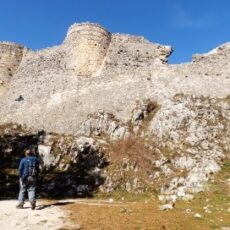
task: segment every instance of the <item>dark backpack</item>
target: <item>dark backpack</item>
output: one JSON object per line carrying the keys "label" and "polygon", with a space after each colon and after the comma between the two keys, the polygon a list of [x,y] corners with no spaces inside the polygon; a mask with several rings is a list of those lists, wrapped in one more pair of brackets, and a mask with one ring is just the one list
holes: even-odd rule
{"label": "dark backpack", "polygon": [[31,177],[36,178],[38,176],[39,168],[39,164],[37,158],[30,158],[26,159],[24,167],[25,167],[24,170],[23,177],[24,179],[31,178]]}
{"label": "dark backpack", "polygon": [[28,169],[28,176],[31,176],[36,177],[38,173],[37,171],[38,165],[37,167],[37,162],[35,161],[29,160]]}

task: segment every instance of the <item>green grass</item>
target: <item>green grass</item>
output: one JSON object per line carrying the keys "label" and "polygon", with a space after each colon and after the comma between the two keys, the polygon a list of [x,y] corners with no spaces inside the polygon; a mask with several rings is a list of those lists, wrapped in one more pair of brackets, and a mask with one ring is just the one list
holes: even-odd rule
{"label": "green grass", "polygon": [[112,192],[108,193],[106,193],[98,192],[94,194],[94,198],[97,199],[113,199],[114,201],[118,201],[135,202],[143,202],[147,200],[148,201],[157,201],[157,193],[155,192],[147,192],[135,194],[136,193],[130,193],[126,191],[118,189]]}
{"label": "green grass", "polygon": [[[201,193],[196,194],[194,200],[190,201],[191,202],[179,201],[176,205],[176,209],[186,210],[187,209],[191,209],[192,212],[201,214],[204,217],[200,220],[205,222],[209,225],[210,229],[219,229],[225,226],[230,227],[230,212],[227,211],[230,209],[230,186],[226,182],[227,179],[230,178],[230,161],[227,161],[224,165],[221,171],[215,175],[212,181],[208,183],[206,191]],[[209,213],[205,212],[204,207],[208,207]]]}
{"label": "green grass", "polygon": [[[173,210],[168,211],[173,218],[174,215],[178,222],[179,221],[183,222],[186,217],[186,224],[191,227],[188,229],[202,229],[201,225],[207,227],[204,229],[220,229],[223,227],[230,227],[230,212],[227,211],[230,209],[230,187],[226,181],[230,176],[230,159],[224,163],[221,171],[215,175],[214,175],[212,180],[207,184],[205,191],[200,193],[194,194],[194,199],[190,201],[177,201]],[[99,192],[95,194],[95,199],[111,199],[111,197],[114,201],[135,202],[143,202],[148,201],[148,203],[154,204],[157,206],[160,204],[157,198],[158,193],[153,193],[149,192],[140,194],[135,194],[120,190],[115,191],[107,194]],[[198,212],[203,218],[195,218],[194,215]],[[186,210],[191,212],[186,213]]]}

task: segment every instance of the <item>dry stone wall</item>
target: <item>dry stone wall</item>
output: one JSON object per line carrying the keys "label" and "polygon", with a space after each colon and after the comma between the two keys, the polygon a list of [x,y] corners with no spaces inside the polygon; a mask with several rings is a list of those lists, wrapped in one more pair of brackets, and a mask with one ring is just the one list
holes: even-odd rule
{"label": "dry stone wall", "polygon": [[12,68],[12,76],[0,98],[0,106],[6,108],[0,111],[0,122],[4,123],[16,121],[37,129],[42,128],[52,132],[74,134],[79,131],[82,124],[86,121],[89,114],[96,114],[100,111],[105,114],[110,113],[125,124],[130,120],[137,101],[149,99],[163,105],[176,94],[180,93],[219,97],[224,97],[229,94],[230,83],[229,48],[228,44],[221,46],[215,50],[192,62],[178,65],[167,65],[167,59],[172,51],[171,47],[149,42],[142,37],[120,34],[112,34],[98,24],[88,23],[82,23],[71,26],[63,44],[35,52],[16,45],[2,43],[5,57],[1,59],[1,72],[7,73],[7,68]]}
{"label": "dry stone wall", "polygon": [[72,25],[68,31],[67,36],[65,40],[65,44],[67,52],[65,59],[66,69],[73,70],[76,75],[81,75],[86,76],[91,75],[98,71],[100,68],[106,55],[110,42],[111,38],[111,34],[104,28],[97,24],[89,23],[83,23],[77,24]]}
{"label": "dry stone wall", "polygon": [[15,72],[18,68],[20,64],[24,54],[26,52],[26,48],[25,48],[22,46],[14,43],[4,42],[0,42],[0,81],[2,81],[2,83],[13,76]]}
{"label": "dry stone wall", "polygon": [[31,51],[27,53],[27,54],[20,64],[20,66],[18,70],[18,76],[25,76],[29,75],[30,77],[37,76],[46,75],[50,73],[53,74],[58,74],[62,73],[65,69],[65,67],[62,62],[65,52],[62,48],[63,47],[53,47],[51,48],[46,49],[39,51],[35,51],[37,52]]}
{"label": "dry stone wall", "polygon": [[122,34],[113,34],[111,41],[105,61],[104,67],[101,73],[105,75],[118,74],[126,74],[131,72],[134,73],[150,73],[150,68],[156,65],[159,66],[159,65],[167,63],[167,58],[172,52],[172,48],[169,46],[165,46],[155,43],[151,43],[142,37],[133,36]]}

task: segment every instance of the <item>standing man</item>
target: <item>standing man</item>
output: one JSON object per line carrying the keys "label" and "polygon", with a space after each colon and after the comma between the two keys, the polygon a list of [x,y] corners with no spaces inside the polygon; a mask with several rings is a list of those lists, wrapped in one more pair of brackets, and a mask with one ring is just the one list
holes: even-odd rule
{"label": "standing man", "polygon": [[22,210],[25,200],[26,192],[28,192],[28,197],[31,205],[31,209],[34,210],[36,207],[36,196],[37,182],[39,171],[39,161],[37,157],[33,155],[32,151],[28,148],[25,152],[25,156],[20,162],[19,168],[19,172],[20,180],[19,179],[20,189],[18,198],[19,204],[15,207]]}

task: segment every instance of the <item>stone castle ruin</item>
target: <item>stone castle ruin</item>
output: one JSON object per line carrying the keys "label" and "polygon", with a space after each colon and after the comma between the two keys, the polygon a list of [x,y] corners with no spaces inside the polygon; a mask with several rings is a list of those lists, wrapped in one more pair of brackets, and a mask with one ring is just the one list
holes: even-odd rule
{"label": "stone castle ruin", "polygon": [[[1,54],[1,68],[2,76],[13,76],[16,70],[19,68],[19,75],[26,68],[25,73],[29,70],[33,71],[32,76],[41,67],[44,72],[46,68],[61,69],[63,68],[77,76],[87,76],[113,73],[114,74],[129,72],[129,69],[143,71],[156,64],[162,64],[167,63],[167,57],[171,54],[172,50],[170,46],[162,46],[158,44],[153,44],[147,41],[142,37],[118,34],[112,34],[100,25],[93,23],[81,23],[72,25],[69,29],[63,44],[59,47],[55,47],[40,51],[34,52],[14,43],[6,43],[4,42],[0,44]],[[22,62],[22,58],[26,52],[25,62]]]}
{"label": "stone castle ruin", "polygon": [[122,70],[124,72],[129,70],[129,68],[138,69],[144,68],[157,63],[167,63],[167,58],[172,52],[170,47],[154,45],[146,41],[143,37],[139,37],[116,34],[112,34],[104,28],[97,24],[87,23],[80,24],[74,24],[69,28],[64,44],[66,52],[65,65],[68,70],[73,70],[76,75],[83,76],[89,76],[102,73],[105,74],[112,72],[117,73],[118,69]]}
{"label": "stone castle ruin", "polygon": [[[76,133],[89,114],[93,114],[100,110],[110,112],[123,122],[127,122],[130,118],[137,101],[141,101],[147,98],[161,104],[175,94],[180,93],[210,96],[224,96],[229,94],[230,85],[228,76],[230,72],[229,51],[229,44],[225,44],[206,54],[193,56],[193,62],[174,65],[167,64],[167,59],[172,52],[172,47],[149,42],[142,37],[133,36],[124,34],[112,34],[100,25],[93,23],[79,23],[71,26],[62,45],[37,51],[33,51],[19,45],[4,42],[0,44],[0,72],[1,90],[0,106],[7,109],[0,111],[1,122],[12,122],[16,119],[19,123],[28,125],[35,128],[43,128],[54,132],[71,134]],[[21,95],[24,99],[23,103],[16,103],[15,99]],[[65,105],[64,110],[60,106]],[[73,114],[77,114],[76,118]]]}
{"label": "stone castle ruin", "polygon": [[[223,159],[229,158],[230,146],[230,43],[224,44],[205,54],[194,55],[192,62],[177,64],[168,64],[168,57],[172,54],[172,47],[151,42],[139,36],[111,33],[100,25],[93,23],[82,23],[71,25],[64,41],[61,45],[35,51],[13,43],[0,42],[0,114],[0,125],[15,124],[24,125],[35,132],[39,130],[64,135],[71,135],[75,137],[84,136],[88,142],[109,143],[132,136],[139,138],[151,150],[155,152],[151,155],[151,173],[145,181],[149,185],[157,183],[160,174],[164,179],[161,192],[169,199],[183,198],[194,191],[202,191],[204,182],[208,180],[211,174],[220,170]],[[135,170],[133,178],[121,185],[128,191],[144,191],[144,185],[140,182],[136,173],[139,169],[129,166]],[[122,173],[118,175],[111,172],[105,181],[103,191],[112,191],[118,185],[119,177],[126,170],[122,169]],[[56,159],[55,164],[60,168],[60,158],[51,151],[49,146],[49,151],[43,151],[47,159]],[[66,136],[66,145],[73,152],[72,144]],[[56,145],[44,141],[42,149],[47,149],[48,145]],[[92,175],[101,171],[96,168],[88,173]],[[82,151],[82,143],[76,148],[84,155]],[[89,144],[83,143],[84,148],[89,149]],[[68,155],[68,150],[63,149],[61,151]],[[92,152],[86,152],[90,158]],[[131,159],[125,160],[131,164]],[[182,170],[184,175],[178,175]],[[166,149],[170,154],[165,154]],[[46,139],[53,137],[48,135]],[[71,153],[73,159],[75,153]],[[99,150],[96,144],[95,149]]]}

